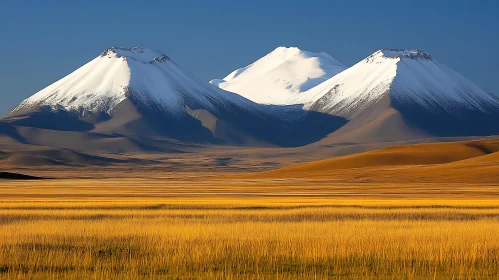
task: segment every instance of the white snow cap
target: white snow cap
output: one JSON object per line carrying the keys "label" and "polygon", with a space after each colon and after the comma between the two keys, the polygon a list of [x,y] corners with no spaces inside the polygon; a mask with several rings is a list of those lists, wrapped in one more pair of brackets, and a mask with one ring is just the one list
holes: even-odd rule
{"label": "white snow cap", "polygon": [[143,47],[124,48],[115,46],[107,49],[97,57],[65,77],[43,89],[22,102],[14,111],[22,109],[26,110],[38,106],[44,106],[78,112],[83,115],[87,112],[112,112],[117,105],[131,95],[146,105],[162,109],[169,112],[179,112],[184,110],[184,98],[206,105],[205,107],[212,109],[212,100],[224,100],[237,96],[233,94],[224,92],[217,88],[202,82],[181,67],[176,64],[164,53]]}
{"label": "white snow cap", "polygon": [[249,65],[234,71],[228,75],[223,79],[213,79],[210,83],[221,88],[238,94],[257,103],[270,104],[289,104],[288,101],[295,98],[303,92],[314,87],[330,78],[345,69],[343,65],[325,52],[315,53],[302,50],[296,47],[283,47],[281,46]]}
{"label": "white snow cap", "polygon": [[375,53],[381,53],[384,57],[391,58],[400,58],[421,59],[427,59],[431,60],[431,55],[427,52],[422,51],[418,49],[414,50],[391,49],[386,48],[380,50]]}
{"label": "white snow cap", "polygon": [[120,58],[122,57],[132,59],[141,62],[147,63],[151,63],[157,61],[168,61],[171,59],[167,55],[159,51],[146,48],[141,46],[137,46],[132,48],[126,48],[115,46],[107,49],[102,53],[101,52],[101,57],[109,57],[107,58],[116,57]]}
{"label": "white snow cap", "polygon": [[354,116],[367,107],[375,103],[387,94],[398,101],[432,108],[437,106],[449,111],[453,111],[457,108],[462,108],[478,110],[484,110],[488,107],[497,107],[499,103],[497,99],[470,81],[460,74],[433,60],[428,52],[418,50],[381,49],[349,68],[328,80],[304,93],[293,102],[305,104],[305,108],[317,107],[315,102],[321,99],[320,110],[326,112],[348,117]]}

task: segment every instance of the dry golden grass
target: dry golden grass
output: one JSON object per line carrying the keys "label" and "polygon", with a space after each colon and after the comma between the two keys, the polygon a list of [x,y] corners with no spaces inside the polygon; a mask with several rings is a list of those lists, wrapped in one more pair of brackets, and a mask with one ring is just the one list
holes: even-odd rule
{"label": "dry golden grass", "polygon": [[149,202],[4,202],[0,204],[0,278],[28,278],[125,279],[148,278],[249,278],[254,279],[321,278],[496,278],[499,273],[499,201],[474,201],[384,200],[375,201],[312,199],[248,199],[232,200],[219,198]]}
{"label": "dry golden grass", "polygon": [[[236,198],[241,197],[249,198],[258,197],[276,198],[281,197],[308,197],[346,199],[358,198],[375,199],[387,198],[394,199],[404,198],[411,199],[449,199],[499,199],[499,183],[487,178],[496,176],[493,169],[485,174],[475,182],[466,180],[453,182],[452,177],[461,175],[456,172],[449,176],[448,182],[444,181],[445,177],[439,177],[439,180],[432,181],[435,174],[423,174],[419,177],[413,176],[406,169],[390,170],[362,170],[339,173],[330,178],[273,178],[265,179],[248,177],[239,179],[222,177],[210,178],[177,178],[165,179],[152,175],[148,178],[92,179],[75,179],[28,181],[0,181],[0,200],[57,200],[61,201],[94,200],[124,201],[143,200],[153,200],[181,197],[186,198],[208,198],[212,199],[232,197]],[[492,181],[488,183],[480,183],[482,179]]]}
{"label": "dry golden grass", "polygon": [[289,167],[270,172],[246,174],[165,173],[160,170],[136,167],[129,169],[109,167],[104,170],[72,169],[68,173],[53,169],[41,173],[62,179],[34,181],[0,181],[0,278],[43,279],[47,278],[98,279],[176,278],[198,279],[215,278],[284,279],[379,278],[412,279],[444,278],[467,279],[499,278],[499,140],[480,141],[396,147],[363,154]]}

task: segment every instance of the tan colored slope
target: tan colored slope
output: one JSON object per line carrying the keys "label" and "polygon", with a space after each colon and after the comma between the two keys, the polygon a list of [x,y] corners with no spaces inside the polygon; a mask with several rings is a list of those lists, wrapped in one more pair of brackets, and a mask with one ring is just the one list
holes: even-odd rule
{"label": "tan colored slope", "polygon": [[415,178],[419,177],[423,180],[430,181],[454,181],[481,184],[479,183],[499,185],[499,151],[493,152],[493,153],[481,156],[459,161],[452,162],[447,164],[433,165],[426,168],[422,167],[417,167],[412,170],[408,170],[407,175]]}
{"label": "tan colored slope", "polygon": [[[499,160],[499,139],[445,143],[420,144],[390,147],[385,149],[341,157],[318,161],[294,165],[271,171],[261,173],[258,175],[263,177],[290,178],[327,177],[338,173],[346,169],[382,169],[406,166],[415,166],[428,165],[437,169],[455,169],[462,165],[456,164],[461,161],[468,166],[482,165]],[[404,170],[405,174],[394,174],[400,177],[407,176],[414,172],[420,172],[415,168]],[[429,172],[432,170],[427,170],[423,172]]]}
{"label": "tan colored slope", "polygon": [[392,107],[390,97],[386,95],[373,106],[366,109],[361,113],[357,115],[346,124],[323,139],[319,141],[316,145],[320,145],[336,143],[347,143],[345,142],[357,143],[394,142],[436,137],[434,135],[425,132],[408,123],[400,112]]}

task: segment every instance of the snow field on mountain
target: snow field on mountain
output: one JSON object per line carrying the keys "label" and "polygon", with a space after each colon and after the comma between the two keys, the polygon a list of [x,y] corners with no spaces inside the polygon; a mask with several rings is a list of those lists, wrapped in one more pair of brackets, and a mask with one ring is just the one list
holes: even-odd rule
{"label": "snow field on mountain", "polygon": [[303,92],[318,85],[338,73],[344,70],[344,66],[326,53],[314,53],[301,50],[295,47],[288,48],[284,47],[279,47],[255,62],[245,67],[235,70],[222,80],[216,79],[211,81],[212,84],[225,90],[237,93],[246,98],[255,102],[265,104],[286,105],[293,104],[292,101]]}

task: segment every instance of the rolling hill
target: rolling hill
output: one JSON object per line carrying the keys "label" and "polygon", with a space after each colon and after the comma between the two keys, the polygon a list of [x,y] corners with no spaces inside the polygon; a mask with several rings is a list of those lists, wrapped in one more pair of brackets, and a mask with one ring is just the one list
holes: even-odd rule
{"label": "rolling hill", "polygon": [[319,179],[342,180],[346,182],[356,182],[360,179],[370,182],[397,183],[420,182],[440,182],[499,183],[499,139],[494,139],[441,143],[418,144],[388,147],[384,149],[335,158],[292,165],[275,170],[252,174],[253,178],[282,179],[300,179],[315,180]]}

